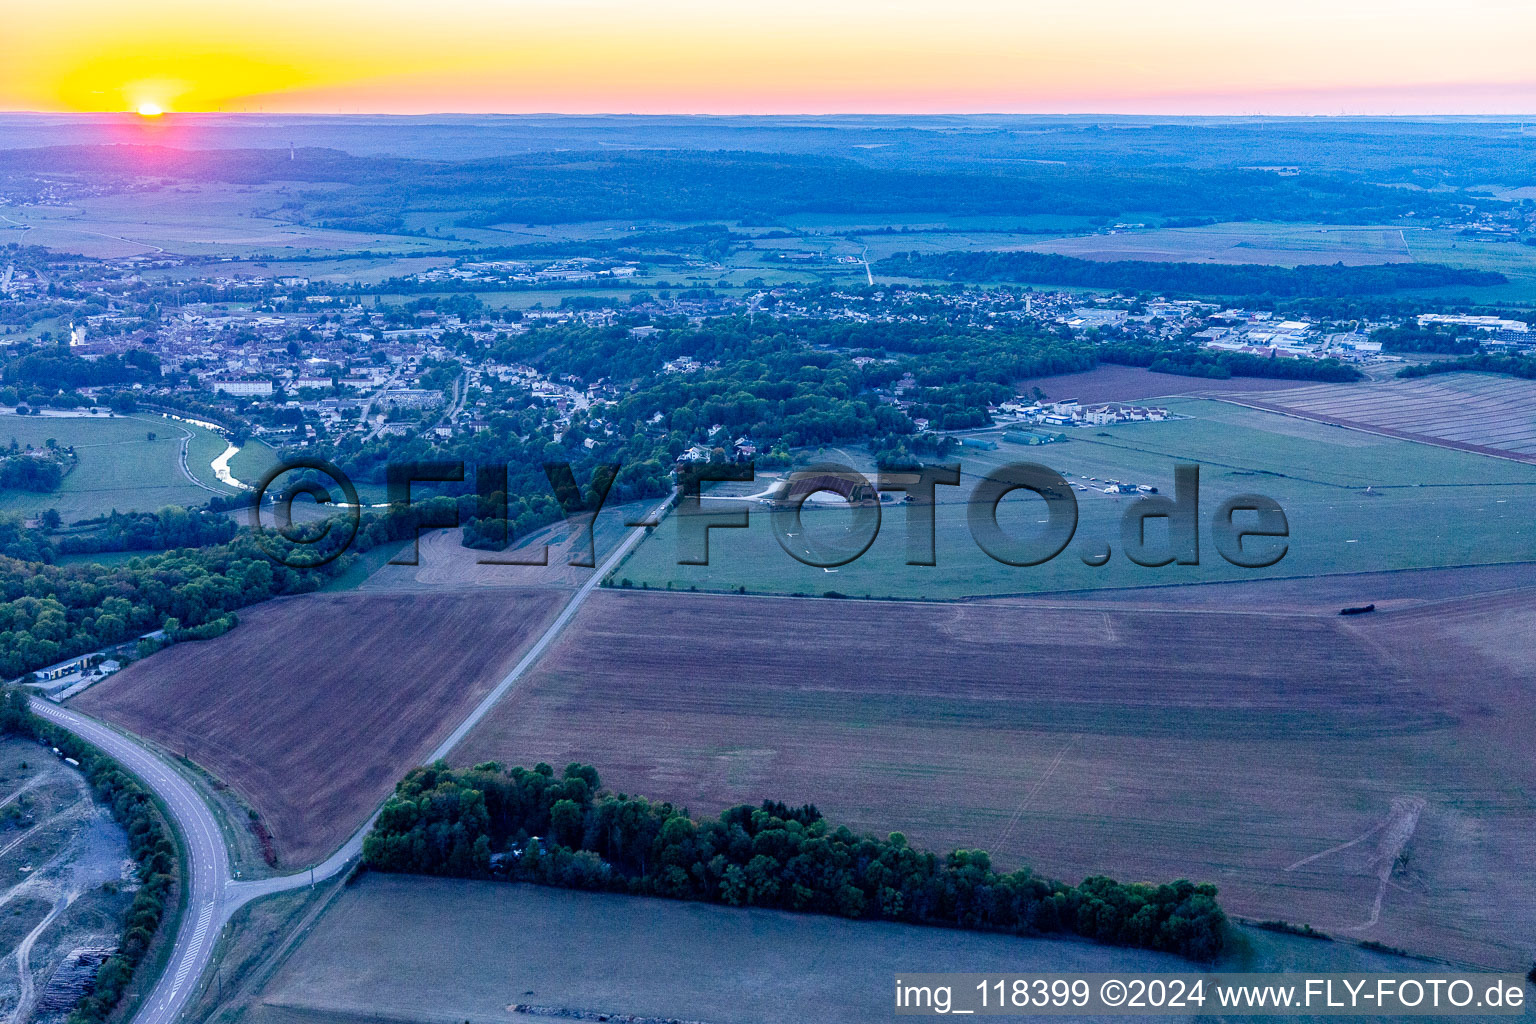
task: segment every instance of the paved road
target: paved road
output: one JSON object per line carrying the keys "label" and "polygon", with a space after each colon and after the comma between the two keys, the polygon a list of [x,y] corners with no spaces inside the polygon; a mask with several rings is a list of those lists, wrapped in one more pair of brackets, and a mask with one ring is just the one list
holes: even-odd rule
{"label": "paved road", "polygon": [[193,433],[189,430],[167,419],[168,423],[182,431],[182,436],[180,440],[179,464],[180,470],[186,479],[193,484],[216,495],[222,495],[226,493],[203,482],[191,471],[189,461],[189,448]]}
{"label": "paved road", "polygon": [[[374,406],[381,397],[397,382],[399,375],[399,370],[394,370],[379,389],[370,396],[361,413],[359,423],[367,425]],[[385,421],[381,418],[380,423],[371,428],[364,439],[365,442],[373,439],[382,429]]]}
{"label": "paved road", "polygon": [[[644,527],[634,527],[580,588],[544,633],[517,664],[487,695],[458,727],[443,740],[427,759],[428,763],[444,757],[516,684],[525,672],[545,651],[591,593],[609,573],[613,571],[644,535]],[[645,517],[647,521],[657,522],[674,500],[670,495]]]}
{"label": "paved road", "polygon": [[[551,624],[519,661],[469,714],[424,760],[429,763],[445,757],[521,679],[574,616],[584,601],[619,564],[644,535],[644,529],[638,527],[631,530],[620,544],[576,592]],[[234,883],[229,888],[230,912],[253,899],[309,883],[307,873]],[[366,822],[332,855],[312,870],[315,882],[335,876],[361,854],[364,840],[379,815],[376,809]],[[656,522],[674,500],[670,496],[644,518]]]}
{"label": "paved road", "polygon": [[230,872],[227,848],[215,817],[188,781],[143,745],[88,717],[34,697],[31,708],[38,716],[71,732],[106,752],[153,789],[165,804],[187,844],[188,882],[187,912],[182,921],[168,965],[136,1017],[136,1024],[171,1024],[182,1009],[210,959],[218,932],[219,917]]}
{"label": "paved road", "polygon": [[[132,1024],[173,1024],[185,1007],[211,961],[218,936],[235,911],[254,899],[322,882],[344,870],[360,855],[364,839],[377,816],[377,810],[337,851],[311,871],[256,880],[236,881],[231,876],[229,850],[214,814],[188,780],[142,743],[89,717],[39,698],[31,699],[34,713],[99,747],[153,789],[162,800],[186,842],[189,868],[187,911],[182,919],[168,965]],[[443,757],[477,724],[539,658],[587,598],[645,534],[639,526],[631,532],[572,597],[563,610],[519,662],[427,758],[429,762]],[[648,518],[655,521],[672,502],[668,497]]]}

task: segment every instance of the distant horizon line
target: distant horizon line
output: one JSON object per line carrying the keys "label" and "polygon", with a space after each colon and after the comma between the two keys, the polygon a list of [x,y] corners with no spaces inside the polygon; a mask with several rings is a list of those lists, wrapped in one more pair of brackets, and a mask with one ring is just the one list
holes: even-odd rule
{"label": "distant horizon line", "polygon": [[412,112],[382,110],[322,111],[262,110],[168,110],[148,116],[132,109],[80,111],[21,109],[0,109],[0,116],[26,116],[75,118],[108,117],[149,121],[183,117],[317,117],[480,118],[502,117],[511,118],[678,118],[701,119],[794,118],[825,119],[852,118],[909,119],[968,118],[998,118],[1232,120],[1330,120],[1353,119],[1386,120],[1411,119],[1529,121],[1536,123],[1536,110],[1524,114],[1488,112],[1450,113],[1433,111],[1306,113],[1200,113],[1077,111],[918,111],[904,112],[851,110],[831,112],[786,111],[762,112],[698,112],[682,111],[654,112],[592,111],[492,111],[450,110]]}

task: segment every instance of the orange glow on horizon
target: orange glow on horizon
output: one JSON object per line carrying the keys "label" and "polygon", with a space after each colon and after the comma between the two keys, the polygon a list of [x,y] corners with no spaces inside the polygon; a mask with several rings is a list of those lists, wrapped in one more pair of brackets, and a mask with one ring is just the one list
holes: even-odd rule
{"label": "orange glow on horizon", "polygon": [[1428,0],[1295,0],[1283,6],[1192,0],[1153,6],[1126,0],[1080,0],[1070,8],[1041,0],[957,0],[938,9],[925,0],[779,0],[774,4],[663,0],[640,6],[612,0],[441,0],[429,6],[346,0],[268,0],[260,5],[210,5],[198,0],[141,0],[128,8],[112,0],[61,0],[21,7],[7,18],[11,58],[0,66],[0,110],[136,111],[145,104],[179,112],[582,113],[1089,112],[1287,113],[1536,112],[1536,79],[1527,56],[1536,46],[1536,5],[1474,0],[1454,12]]}

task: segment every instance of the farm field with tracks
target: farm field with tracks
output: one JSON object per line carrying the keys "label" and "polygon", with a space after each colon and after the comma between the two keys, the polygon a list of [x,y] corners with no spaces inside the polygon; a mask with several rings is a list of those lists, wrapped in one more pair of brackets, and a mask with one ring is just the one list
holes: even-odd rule
{"label": "farm field with tracks", "polygon": [[[595,595],[544,661],[453,753],[455,763],[592,762],[612,789],[676,801],[699,815],[766,798],[815,803],[834,821],[879,834],[898,829],[925,848],[987,848],[1005,868],[1025,864],[1072,883],[1097,872],[1140,881],[1185,877],[1216,882],[1230,911],[1253,918],[1283,918],[1440,957],[1503,969],[1526,966],[1532,918],[1522,866],[1536,858],[1535,771],[1525,753],[1533,720],[1531,682],[1520,677],[1536,627],[1529,591],[1411,608],[1357,619],[1290,611],[1259,593],[1224,610],[1135,608],[1026,599],[949,605],[610,592]],[[1504,637],[1498,661],[1462,637]]]}
{"label": "farm field with tracks", "polygon": [[1235,399],[1245,404],[1313,419],[1326,423],[1344,425],[1476,451],[1536,462],[1536,382],[1478,373],[1455,373],[1422,378],[1346,385],[1323,384],[1289,388]]}
{"label": "farm field with tracks", "polygon": [[1364,265],[1415,261],[1403,230],[1393,226],[1253,223],[1220,223],[1201,227],[1134,230],[1051,239],[1022,248],[1093,260],[1142,260],[1162,262],[1203,262],[1289,266],[1324,264]]}
{"label": "farm field with tracks", "polygon": [[[489,882],[369,875],[345,893],[256,997],[242,1019],[250,1024],[338,1024],[384,1016],[393,1021],[522,1021],[583,1013],[737,1024],[789,1024],[807,1019],[803,1007],[817,1007],[816,1019],[858,1024],[890,1021],[891,978],[918,965],[933,971],[996,971],[1003,963],[1040,971],[1185,971],[1191,964],[1175,956],[1068,941],[949,930]],[[1411,971],[1424,965],[1356,947],[1244,929],[1226,970]],[[464,955],[470,949],[495,949],[494,958]],[[541,1009],[531,1017],[514,1009],[519,1005]]]}

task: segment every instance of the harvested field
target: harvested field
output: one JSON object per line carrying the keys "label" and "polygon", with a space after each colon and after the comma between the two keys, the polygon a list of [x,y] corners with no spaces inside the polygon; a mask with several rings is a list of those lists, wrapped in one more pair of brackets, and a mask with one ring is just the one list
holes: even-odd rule
{"label": "harvested field", "polygon": [[1023,247],[1084,259],[1105,261],[1136,260],[1166,262],[1210,262],[1226,264],[1259,264],[1291,267],[1324,264],[1366,265],[1415,261],[1402,229],[1384,226],[1350,226],[1307,224],[1278,224],[1257,222],[1216,224],[1202,227],[1137,230],[1054,239]]}
{"label": "harvested field", "polygon": [[[880,834],[897,829],[929,849],[985,848],[1007,867],[1023,863],[1070,882],[1098,872],[1136,880],[1187,877],[1216,882],[1230,911],[1256,918],[1284,918],[1449,959],[1508,969],[1526,965],[1536,912],[1528,898],[1528,866],[1536,861],[1536,769],[1526,751],[1536,712],[1529,672],[1536,618],[1528,592],[1404,610],[1357,618],[1273,612],[1261,599],[1216,610],[1165,611],[1029,599],[948,605],[606,592],[595,595],[541,666],[453,753],[455,762],[592,762],[611,788],[674,800],[702,814],[765,798],[817,803],[832,819]],[[1450,637],[1473,632],[1467,618],[1504,638],[1500,662]],[[1420,808],[1408,831],[1404,806]]]}
{"label": "harvested field", "polygon": [[1326,615],[1337,613],[1342,607],[1375,604],[1380,611],[1404,609],[1466,598],[1483,597],[1523,589],[1536,601],[1536,562],[1343,574],[1325,577],[1297,577],[1179,586],[1149,586],[1108,590],[1065,592],[1049,595],[1052,601],[1149,608],[1153,610],[1188,609],[1228,610],[1249,607]]}
{"label": "harvested field", "polygon": [[[396,1020],[550,1021],[572,1011],[725,1024],[785,1024],[812,1019],[849,1024],[889,1020],[891,976],[921,963],[935,970],[983,970],[1021,957],[1062,970],[1179,970],[1188,963],[1170,955],[1061,941],[964,932],[614,895],[574,892],[535,886],[371,874],[346,892],[257,998],[254,1020],[369,1019],[381,1012]],[[521,1003],[551,1011],[527,1017],[513,1009]],[[492,958],[465,954],[472,949],[497,950]],[[821,1013],[806,1017],[806,1006],[817,1006]]]}
{"label": "harvested field", "polygon": [[1238,394],[1295,389],[1296,381],[1246,377],[1217,381],[1156,372],[1143,368],[1105,364],[1087,371],[1024,379],[1016,385],[1020,393],[1028,393],[1037,386],[1053,401],[1072,399],[1091,404],[1105,402],[1136,402],[1151,398],[1176,396]]}
{"label": "harvested field", "polygon": [[[578,522],[561,521],[537,530],[500,552],[463,547],[461,528],[424,530],[417,544],[418,565],[384,564],[360,585],[364,591],[434,591],[491,588],[578,588],[590,578],[593,569],[569,564],[586,556],[585,533]],[[628,534],[626,523],[649,511],[654,502],[610,506],[601,510],[593,529],[593,546],[598,563]],[[488,560],[536,559],[547,545],[546,565],[497,564]],[[409,543],[391,559],[409,555]]]}
{"label": "harvested field", "polygon": [[1485,374],[1461,373],[1421,378],[1348,385],[1322,384],[1284,390],[1241,400],[1242,404],[1298,415],[1324,422],[1381,432],[1393,436],[1446,445],[1464,450],[1536,462],[1536,382]]}
{"label": "harvested field", "polygon": [[431,751],[515,663],[528,643],[541,633],[566,595],[556,591],[502,591],[484,594],[317,594],[279,600],[242,612],[241,626],[217,640],[175,646],[131,667],[79,696],[79,707],[191,758],[237,791],[263,817],[283,865],[293,867],[321,859],[353,832],[406,770]]}
{"label": "harvested field", "polygon": [[[1171,955],[1054,939],[1037,939],[544,888],[502,883],[371,875],[346,891],[257,997],[242,1019],[258,1024],[328,1024],[369,1019],[510,1021],[553,1020],[567,1014],[628,1015],[654,1021],[692,1020],[720,1024],[789,1024],[810,1020],[857,1024],[890,1021],[891,978],[904,971],[987,971],[1012,963],[1025,970],[1181,972],[1191,965]],[[1358,947],[1243,929],[1244,955],[1231,957],[1226,969],[1407,972],[1424,964]],[[494,959],[465,954],[476,948],[498,950]],[[517,1005],[542,1008],[537,1016],[518,1013]],[[1078,1015],[1073,1021],[1114,1020]]]}

